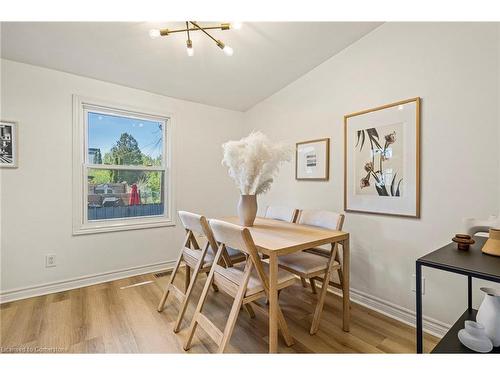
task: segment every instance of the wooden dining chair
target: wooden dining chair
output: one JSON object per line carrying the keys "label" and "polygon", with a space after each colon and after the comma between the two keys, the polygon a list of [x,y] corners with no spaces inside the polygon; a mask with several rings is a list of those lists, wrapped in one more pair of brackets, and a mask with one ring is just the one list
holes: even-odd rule
{"label": "wooden dining chair", "polygon": [[[184,349],[189,350],[196,329],[198,325],[218,344],[218,353],[223,353],[229,342],[242,304],[248,304],[252,303],[261,310],[267,311],[266,307],[256,303],[257,300],[268,296],[269,276],[269,266],[261,261],[250,233],[247,228],[217,220],[211,220],[210,224],[215,238],[220,244],[207,280],[191,323]],[[234,299],[224,330],[220,330],[202,311],[212,281],[215,281],[219,288]],[[225,268],[219,265],[218,261],[227,247],[237,248],[248,255],[245,263],[241,263]],[[287,345],[291,346],[294,342],[290,334],[282,312],[278,305],[278,323],[282,334]],[[291,286],[295,281],[294,275],[284,270],[278,270],[278,290]]]}
{"label": "wooden dining chair", "polygon": [[297,219],[299,211],[298,209],[282,206],[268,206],[265,213],[265,218],[273,219],[288,222],[294,223]]}
{"label": "wooden dining chair", "polygon": [[[280,267],[299,276],[304,284],[306,279],[309,279],[312,291],[316,294],[316,288],[315,281],[321,281],[322,285],[315,310],[310,330],[311,335],[315,334],[319,328],[319,324],[328,286],[331,285],[342,289],[342,268],[339,257],[337,244],[332,244],[330,249],[317,248],[309,249],[297,253],[281,256],[278,259]],[[297,222],[299,224],[309,225],[334,230],[342,230],[344,219],[343,214],[320,210],[302,210],[299,215]],[[337,272],[340,283],[336,283],[331,280],[333,272]]]}
{"label": "wooden dining chair", "polygon": [[[183,211],[179,211],[179,217],[186,231],[186,235],[179,255],[158,307],[159,312],[163,311],[170,291],[178,298],[181,304],[179,312],[173,330],[176,334],[178,332],[188,304],[194,286],[199,274],[204,273],[208,274],[213,262],[218,246],[208,223],[207,219],[203,216],[188,212]],[[245,253],[227,247],[219,259],[224,266],[231,266],[246,259]],[[173,284],[180,267],[182,260],[185,264],[185,278],[184,293]],[[205,236],[207,240],[205,246],[201,250],[195,236]],[[219,291],[215,283],[212,284],[215,291]],[[191,268],[193,275],[191,278]]]}

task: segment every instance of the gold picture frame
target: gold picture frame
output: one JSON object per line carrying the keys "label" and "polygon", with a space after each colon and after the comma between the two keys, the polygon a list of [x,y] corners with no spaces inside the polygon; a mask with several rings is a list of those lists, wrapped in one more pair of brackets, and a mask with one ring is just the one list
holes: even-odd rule
{"label": "gold picture frame", "polygon": [[[349,114],[344,116],[344,210],[347,212],[353,212],[416,218],[420,218],[420,210],[421,206],[420,195],[421,191],[420,182],[420,120],[421,97],[416,97],[409,99],[403,100],[377,107]],[[357,204],[358,207],[354,207],[350,200],[353,195],[352,172],[350,168],[352,161],[349,154],[354,153],[352,146],[354,142],[354,138],[350,138],[355,130],[359,134],[360,128],[356,130],[349,129],[351,119],[358,118],[358,123],[363,123],[359,117],[381,111],[393,109],[395,106],[399,110],[408,110],[408,118],[413,117],[413,111],[415,112],[414,117],[414,124],[404,124],[409,127],[415,126],[412,132],[410,128],[405,130],[412,141],[411,146],[416,153],[408,155],[412,162],[410,170],[414,168],[414,173],[408,174],[408,179],[412,182],[409,196],[405,197],[408,210],[406,207],[400,212],[396,209],[373,209],[359,208],[365,203]],[[376,199],[376,194],[374,199],[371,197],[358,200],[360,202],[365,202]],[[397,206],[389,199],[394,199],[394,195],[384,202]],[[382,178],[384,190],[386,189],[384,178]],[[379,168],[380,177],[384,172]],[[383,151],[378,149],[379,152],[385,152],[385,146]],[[373,147],[370,155],[374,154]],[[372,162],[372,171],[375,169]],[[374,124],[370,124],[374,128],[376,128]],[[393,185],[391,183],[391,195]],[[380,199],[388,199],[385,196]]]}
{"label": "gold picture frame", "polygon": [[[296,143],[295,175],[295,179],[301,181],[329,181],[330,157],[330,138],[321,138],[323,139],[318,139],[300,142]],[[305,166],[299,165],[301,162],[299,155],[302,146],[310,145],[313,147],[314,144],[320,144],[324,143],[325,150],[324,151],[324,168],[317,171],[312,171],[311,177],[305,176],[302,169]],[[318,177],[317,173],[322,172],[321,176]],[[318,161],[319,164],[322,161]],[[315,160],[317,156],[316,154]]]}

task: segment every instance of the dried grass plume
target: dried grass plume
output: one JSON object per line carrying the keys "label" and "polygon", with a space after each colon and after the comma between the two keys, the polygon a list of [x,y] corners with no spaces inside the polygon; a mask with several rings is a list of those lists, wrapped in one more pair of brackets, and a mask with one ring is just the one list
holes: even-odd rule
{"label": "dried grass plume", "polygon": [[270,188],[272,183],[278,172],[280,165],[284,162],[290,161],[292,156],[292,149],[290,145],[283,142],[271,142],[266,135],[257,131],[238,141],[230,141],[223,144],[223,157],[222,164],[228,167],[230,176],[232,177],[239,189],[242,195],[248,195],[261,194],[267,192]]}

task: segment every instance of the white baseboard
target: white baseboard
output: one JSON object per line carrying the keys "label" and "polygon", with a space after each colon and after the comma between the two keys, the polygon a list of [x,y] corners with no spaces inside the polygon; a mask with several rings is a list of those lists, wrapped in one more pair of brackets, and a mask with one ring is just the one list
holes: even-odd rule
{"label": "white baseboard", "polygon": [[[413,327],[416,326],[415,312],[411,310],[385,300],[351,288],[350,291],[350,299],[354,302]],[[423,316],[423,330],[432,335],[440,338],[444,336],[451,326],[447,324],[429,317]],[[329,287],[328,291],[340,296],[342,295],[341,291]]]}
{"label": "white baseboard", "polygon": [[88,286],[111,281],[128,277],[173,269],[175,261],[167,261],[152,264],[112,271],[103,273],[84,276],[76,278],[22,288],[3,291],[0,291],[0,304],[22,299],[59,292]]}

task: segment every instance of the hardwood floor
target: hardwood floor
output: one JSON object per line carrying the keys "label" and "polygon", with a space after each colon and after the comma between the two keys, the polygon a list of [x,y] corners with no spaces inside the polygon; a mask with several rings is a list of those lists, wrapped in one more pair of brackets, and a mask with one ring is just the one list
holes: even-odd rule
{"label": "hardwood floor", "polygon": [[[120,353],[185,353],[182,348],[188,326],[205,279],[196,286],[193,299],[189,305],[185,320],[179,335],[172,332],[179,306],[177,299],[170,295],[165,310],[159,314],[156,309],[162,293],[160,284],[166,282],[168,276],[156,279],[151,275],[144,275],[54,294],[12,302],[0,305],[0,348],[2,352]],[[342,303],[340,298],[329,293],[326,298],[323,316],[318,333],[313,336],[308,334],[317,297],[298,283],[280,294],[280,304],[296,344],[290,348],[286,347],[280,336],[279,352],[287,353],[415,353],[415,329],[357,304],[352,303],[351,332],[342,332]],[[258,312],[254,320],[242,309],[227,351],[235,353],[266,353],[268,349],[268,331],[267,316]],[[225,293],[210,291],[206,306],[206,314],[222,328],[229,313],[232,301]],[[216,348],[211,339],[201,330],[197,330],[190,353],[213,353]],[[430,351],[438,339],[425,334],[425,350]],[[180,287],[184,277],[178,277],[176,282]]]}

